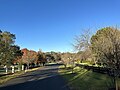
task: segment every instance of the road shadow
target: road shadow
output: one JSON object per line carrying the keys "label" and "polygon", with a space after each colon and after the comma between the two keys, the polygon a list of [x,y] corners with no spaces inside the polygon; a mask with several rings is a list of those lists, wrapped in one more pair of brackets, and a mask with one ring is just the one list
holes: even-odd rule
{"label": "road shadow", "polygon": [[[56,74],[55,75],[59,73],[56,73],[59,69],[57,68],[54,69],[50,69],[44,70],[40,70],[40,72],[36,73],[36,71],[32,71],[30,74],[29,72],[23,75],[16,77],[19,78],[30,77],[34,77],[46,75],[50,75],[55,73]],[[34,74],[31,74],[32,73]]]}
{"label": "road shadow", "polygon": [[[19,78],[23,79],[26,78],[24,79],[28,78],[29,79],[25,82],[21,83],[14,83],[14,84],[1,87],[0,86],[0,90],[69,90],[69,89],[65,81],[62,77],[63,76],[61,76],[57,73],[58,69],[57,67],[50,69],[49,68],[44,70],[34,71],[24,75],[22,75],[13,80],[15,82],[17,81],[15,80]],[[57,64],[53,65],[48,65],[48,67],[50,66],[60,66]]]}
{"label": "road shadow", "polygon": [[56,63],[54,64],[47,64],[44,66],[57,66],[64,65],[60,63]]}
{"label": "road shadow", "polygon": [[30,81],[23,83],[13,85],[4,87],[0,87],[0,90],[69,90],[65,83],[60,80],[61,78],[58,76],[53,76],[51,77],[45,78],[40,80],[36,80]]}
{"label": "road shadow", "polygon": [[0,90],[69,90],[67,86],[63,81],[61,77],[61,76],[58,75],[54,76],[47,74],[49,75],[45,75],[47,76],[43,79],[38,80],[40,79],[39,78],[35,80],[22,83],[8,86],[4,87],[0,87]]}

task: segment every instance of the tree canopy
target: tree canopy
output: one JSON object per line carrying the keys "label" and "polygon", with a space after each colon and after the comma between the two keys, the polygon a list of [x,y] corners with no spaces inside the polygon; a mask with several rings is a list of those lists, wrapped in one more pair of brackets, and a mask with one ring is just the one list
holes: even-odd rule
{"label": "tree canopy", "polygon": [[102,63],[108,67],[110,67],[116,69],[120,69],[120,32],[117,28],[107,27],[100,30],[98,30],[96,34],[92,36],[91,41],[92,46],[91,47],[94,54],[97,60],[98,61]]}

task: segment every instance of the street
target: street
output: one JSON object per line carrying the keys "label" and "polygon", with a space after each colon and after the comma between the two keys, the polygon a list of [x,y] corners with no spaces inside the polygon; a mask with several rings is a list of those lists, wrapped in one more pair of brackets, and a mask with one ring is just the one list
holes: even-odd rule
{"label": "street", "polygon": [[7,82],[2,85],[0,85],[0,90],[69,90],[69,89],[66,84],[64,79],[58,74],[58,69],[59,65],[55,64],[54,65],[50,65],[43,67],[42,67],[35,71],[25,73],[24,75],[18,76],[18,77]]}

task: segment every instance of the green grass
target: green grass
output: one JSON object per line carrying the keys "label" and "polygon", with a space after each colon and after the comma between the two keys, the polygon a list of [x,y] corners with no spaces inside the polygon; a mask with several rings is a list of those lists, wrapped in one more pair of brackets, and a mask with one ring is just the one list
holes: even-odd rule
{"label": "green grass", "polygon": [[[74,69],[74,73],[72,75],[71,70],[67,69],[62,69],[59,71],[62,76],[67,80],[68,84],[69,87],[73,90],[108,90],[108,88],[112,87],[112,83],[111,79],[112,81],[111,77],[108,76],[108,75],[97,73],[90,71],[88,71],[84,69],[77,67]],[[119,79],[119,83],[120,85],[120,81]]]}

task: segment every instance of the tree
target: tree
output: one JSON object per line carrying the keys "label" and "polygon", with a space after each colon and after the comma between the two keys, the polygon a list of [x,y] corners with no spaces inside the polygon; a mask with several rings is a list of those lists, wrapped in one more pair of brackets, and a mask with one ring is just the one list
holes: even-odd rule
{"label": "tree", "polygon": [[86,30],[85,29],[84,33],[80,34],[80,35],[75,37],[75,44],[73,45],[76,51],[78,51],[78,53],[81,52],[80,54],[80,58],[81,60],[79,61],[83,62],[83,60],[88,60],[86,59],[91,58],[92,55],[90,47],[91,46],[90,39],[90,29]]}
{"label": "tree", "polygon": [[78,36],[75,37],[75,44],[73,45],[77,51],[85,50],[89,48],[90,46],[90,30],[88,30],[90,29],[86,30]]}
{"label": "tree", "polygon": [[12,45],[13,53],[15,54],[13,54],[15,58],[15,61],[14,59],[13,64],[22,64],[22,60],[21,59],[23,55],[23,52],[21,51],[19,46],[14,45],[13,47]]}
{"label": "tree", "polygon": [[92,53],[89,47],[88,49],[87,49],[84,51],[82,51],[79,58],[80,58],[80,62],[83,63],[83,61],[89,61],[89,63],[92,58]]}
{"label": "tree", "polygon": [[45,53],[47,61],[50,62],[56,62],[60,61],[61,57],[59,56],[61,56],[59,52],[58,52],[50,51],[52,52],[47,52]]}
{"label": "tree", "polygon": [[20,47],[16,45],[12,45],[11,47],[10,45],[10,51],[11,57],[10,58],[12,62],[12,64],[16,64],[14,63],[18,61],[15,61],[19,59],[22,57],[23,53],[21,52]]}
{"label": "tree", "polygon": [[34,66],[37,62],[37,52],[33,51],[34,50],[29,50],[27,48],[23,49],[22,50],[23,54],[22,59],[22,63],[27,64],[28,69],[30,66],[33,67],[34,67]]}
{"label": "tree", "polygon": [[120,32],[117,28],[111,27],[105,27],[107,28],[103,28],[99,30],[98,30],[96,34],[92,36],[91,41],[92,46],[91,46],[93,54],[95,55],[96,59],[97,62],[104,66],[108,68],[110,68],[110,69],[114,75],[114,86],[116,82],[116,90],[118,90],[117,85],[117,81],[116,81],[118,76],[120,76]]}
{"label": "tree", "polygon": [[11,58],[11,47],[14,43],[15,39],[15,35],[10,33],[10,32],[5,31],[5,32],[0,31],[0,47],[1,45],[0,54],[1,57],[0,58],[0,63],[4,65],[6,65],[6,74],[8,71],[8,66],[11,65],[11,61],[12,62],[10,58]]}
{"label": "tree", "polygon": [[21,59],[23,54],[20,49],[20,47],[16,45],[12,45],[11,47],[10,45],[10,52],[9,50],[10,57],[9,58],[11,62],[12,67],[11,65],[12,69],[12,73],[16,72],[15,71],[14,63],[15,64],[16,64],[19,58],[20,59]]}
{"label": "tree", "polygon": [[61,60],[65,67],[66,69],[67,66],[70,62],[71,57],[70,59],[71,54],[68,52],[66,53],[62,53],[61,56]]}
{"label": "tree", "polygon": [[39,64],[40,63],[44,64],[42,65],[44,66],[47,61],[45,53],[44,53],[40,50],[39,50],[37,55],[38,57]]}

